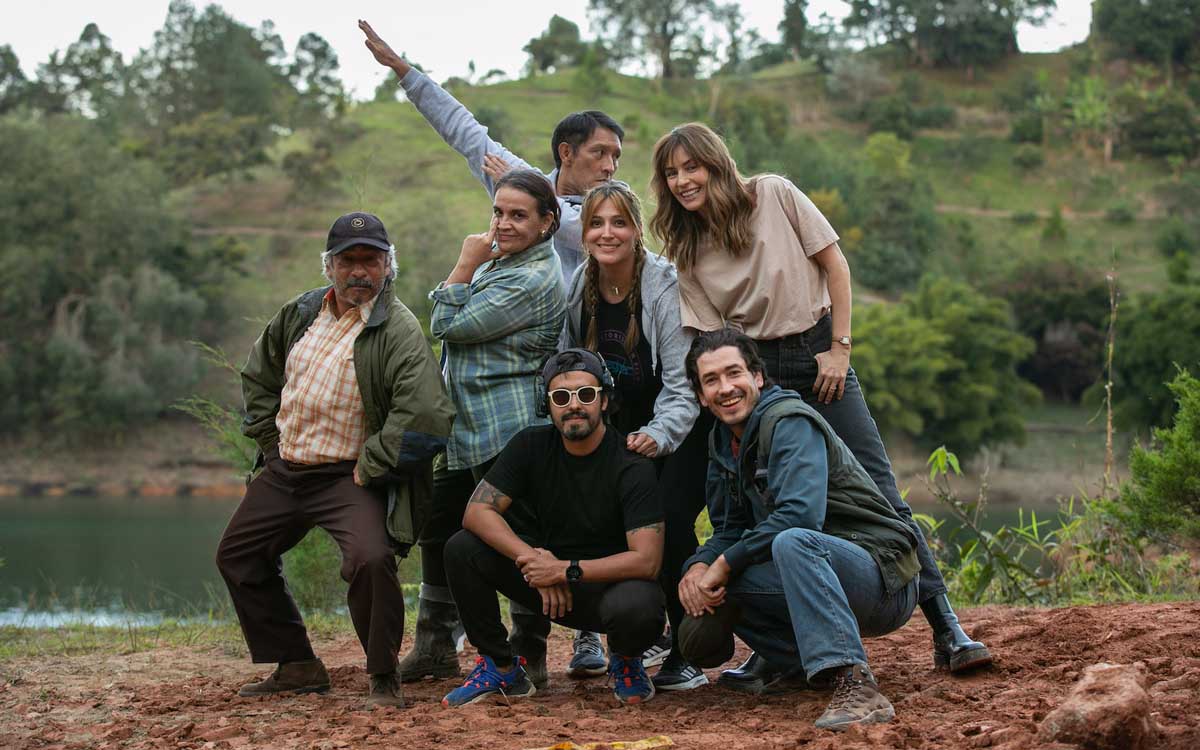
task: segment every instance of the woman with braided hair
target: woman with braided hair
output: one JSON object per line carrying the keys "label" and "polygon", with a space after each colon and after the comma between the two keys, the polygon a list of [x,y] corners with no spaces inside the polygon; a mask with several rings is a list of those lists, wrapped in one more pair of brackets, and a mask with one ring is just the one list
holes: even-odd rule
{"label": "woman with braided hair", "polygon": [[[624,182],[612,181],[591,189],[581,207],[582,239],[587,258],[571,279],[567,294],[567,316],[559,348],[583,347],[601,354],[616,383],[609,407],[610,423],[626,437],[627,449],[656,460],[666,518],[662,571],[672,637],[684,613],[678,599],[679,571],[684,560],[696,549],[694,523],[703,505],[709,419],[696,420],[700,411],[684,371],[684,361],[692,336],[682,328],[675,267],[645,247],[640,200]],[[647,666],[663,663],[653,680],[657,690],[685,690],[707,683],[704,673],[683,661],[670,639],[664,638],[642,657]],[[605,660],[596,634],[580,633],[568,673],[577,677],[604,673]]]}

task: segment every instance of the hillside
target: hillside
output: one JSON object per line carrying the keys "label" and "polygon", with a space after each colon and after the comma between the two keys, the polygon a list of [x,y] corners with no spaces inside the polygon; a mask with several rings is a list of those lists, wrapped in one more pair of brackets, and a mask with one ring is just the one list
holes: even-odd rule
{"label": "hillside", "polygon": [[[211,178],[176,192],[171,201],[188,217],[197,234],[234,236],[248,251],[243,272],[228,293],[235,319],[215,343],[237,363],[265,320],[289,297],[322,281],[317,260],[329,222],[346,210],[376,211],[388,225],[400,257],[399,295],[422,316],[428,311],[425,295],[453,265],[463,236],[486,226],[488,199],[459,156],[450,150],[407,102],[396,102],[357,104],[329,131],[288,133],[273,146],[270,163],[241,176]],[[1167,266],[1150,241],[1161,211],[1156,199],[1175,179],[1162,164],[1129,156],[1106,166],[1098,156],[1061,137],[1048,139],[1042,165],[1022,170],[1012,163],[1020,146],[1007,139],[1012,117],[1001,105],[1004,95],[1035,74],[1063,89],[1073,51],[1021,56],[968,82],[954,71],[914,72],[882,69],[891,84],[919,89],[922,101],[953,109],[954,124],[917,131],[911,143],[913,169],[929,182],[940,217],[962,222],[943,232],[927,263],[938,271],[976,283],[998,276],[1023,260],[1077,259],[1093,269],[1117,268],[1124,293],[1162,286]],[[826,93],[822,77],[808,66],[790,63],[745,78],[663,84],[609,73],[606,92],[596,96],[583,89],[574,70],[485,86],[458,86],[453,90],[515,152],[544,169],[551,167],[548,140],[553,124],[566,112],[595,106],[624,122],[627,132],[619,176],[635,187],[649,206],[649,156],[655,138],[677,123],[694,119],[713,121],[741,101],[784,103],[786,138],[805,138],[849,159],[858,157],[869,135],[864,123],[845,118],[847,102]],[[1018,455],[1039,456],[1050,448],[1072,472],[1057,488],[1070,492],[1098,462],[1090,447],[1062,455],[1061,429],[1079,435],[1094,431],[1089,412],[1034,414],[1034,421],[1050,423],[1049,439],[1018,451],[1017,473],[1025,472]],[[195,461],[205,464],[202,435],[181,414],[144,432],[156,437],[123,436],[122,445],[162,445],[161,434],[177,433]],[[335,177],[317,188],[297,185],[281,166],[291,153],[336,170]],[[237,403],[236,388],[225,374],[214,370],[202,388],[219,401]],[[18,442],[15,475],[42,475],[53,470],[39,455],[30,455]],[[75,469],[102,475],[110,461],[84,450]],[[1060,211],[1067,234],[1051,244],[1042,240],[1049,215]],[[858,280],[855,294],[860,301],[887,301],[896,295],[867,288]],[[788,174],[807,192],[826,187],[808,174]],[[134,452],[167,472],[185,470],[191,458],[175,465]],[[973,236],[969,251],[950,238],[963,231]],[[1109,213],[1118,208],[1127,214],[1124,222],[1113,222]],[[910,469],[920,471],[921,456],[910,456]]]}

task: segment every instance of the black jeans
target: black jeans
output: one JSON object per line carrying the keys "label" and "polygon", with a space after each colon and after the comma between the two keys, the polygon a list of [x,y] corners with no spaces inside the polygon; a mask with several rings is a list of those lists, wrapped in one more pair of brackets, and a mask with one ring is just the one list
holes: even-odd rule
{"label": "black jeans", "polygon": [[[492,658],[502,669],[511,662],[513,655],[500,614],[496,592],[538,614],[543,610],[540,594],[526,583],[515,563],[493,549],[468,530],[461,530],[445,544],[445,561],[450,587],[468,638],[481,654]],[[656,640],[664,625],[664,601],[662,589],[656,581],[628,580],[608,583],[578,583],[572,587],[573,611],[554,621],[571,628],[606,633],[612,653],[624,656],[638,656]],[[538,617],[539,636],[548,634],[551,622],[548,617]]]}
{"label": "black jeans", "polygon": [[659,459],[659,484],[665,520],[665,531],[662,570],[660,580],[666,599],[667,617],[671,626],[673,649],[677,649],[678,627],[683,618],[683,609],[678,597],[678,586],[683,573],[681,569],[684,563],[697,550],[698,542],[695,532],[696,518],[705,506],[705,490],[708,456],[708,439],[713,423],[713,416],[705,408],[700,413],[691,431],[675,452]]}
{"label": "black jeans", "polygon": [[443,461],[439,461],[435,469],[433,506],[431,515],[421,532],[419,544],[421,550],[422,598],[451,603],[445,593],[447,582],[444,564],[444,550],[447,540],[462,528],[462,519],[467,505],[479,481],[494,462],[494,458],[479,466],[468,469],[454,470],[446,468]]}
{"label": "black jeans", "polygon": [[826,420],[863,466],[892,506],[914,530],[919,541],[917,551],[921,566],[917,602],[922,602],[946,592],[946,585],[919,527],[913,518],[911,509],[900,496],[890,462],[876,424],[870,413],[853,368],[848,371],[843,397],[828,404],[820,403],[812,389],[818,373],[815,355],[830,350],[832,338],[831,316],[827,315],[807,331],[783,338],[756,341],[768,374],[781,387],[796,391]]}

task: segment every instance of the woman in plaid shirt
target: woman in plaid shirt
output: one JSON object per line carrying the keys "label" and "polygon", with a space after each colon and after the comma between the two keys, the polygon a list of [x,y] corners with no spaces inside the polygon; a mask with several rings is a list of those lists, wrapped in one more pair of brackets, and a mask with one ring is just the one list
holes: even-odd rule
{"label": "woman in plaid shirt", "polygon": [[[458,676],[459,669],[449,631],[459,619],[447,587],[442,557],[446,539],[461,528],[461,519],[471,492],[513,435],[540,420],[535,413],[535,376],[544,357],[555,351],[566,308],[561,269],[552,238],[559,225],[560,209],[552,187],[542,173],[520,168],[507,173],[497,182],[491,223],[488,231],[465,238],[458,261],[446,279],[429,294],[434,303],[430,331],[443,342],[445,381],[458,412],[444,458],[435,472],[435,508],[422,534],[422,586],[414,650],[399,664],[404,681],[425,676]],[[512,638],[517,651],[531,660],[531,679],[544,685],[544,636],[532,633],[533,617],[527,626],[519,614]]]}

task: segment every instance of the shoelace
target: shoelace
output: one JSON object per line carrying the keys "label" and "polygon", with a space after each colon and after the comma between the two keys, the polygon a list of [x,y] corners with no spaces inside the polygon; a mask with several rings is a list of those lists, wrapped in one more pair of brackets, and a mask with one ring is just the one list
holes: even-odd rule
{"label": "shoelace", "polygon": [[[486,660],[482,657],[477,657],[475,668],[465,681],[464,685],[473,687],[486,688],[491,687],[491,681],[482,679],[485,675],[493,675],[498,678],[499,674],[488,670]],[[504,683],[502,679],[498,679],[499,686],[503,687]]]}
{"label": "shoelace", "polygon": [[847,708],[852,702],[857,689],[864,685],[865,681],[854,677],[852,672],[837,676],[834,688],[834,693],[829,706],[829,710],[839,710]]}

